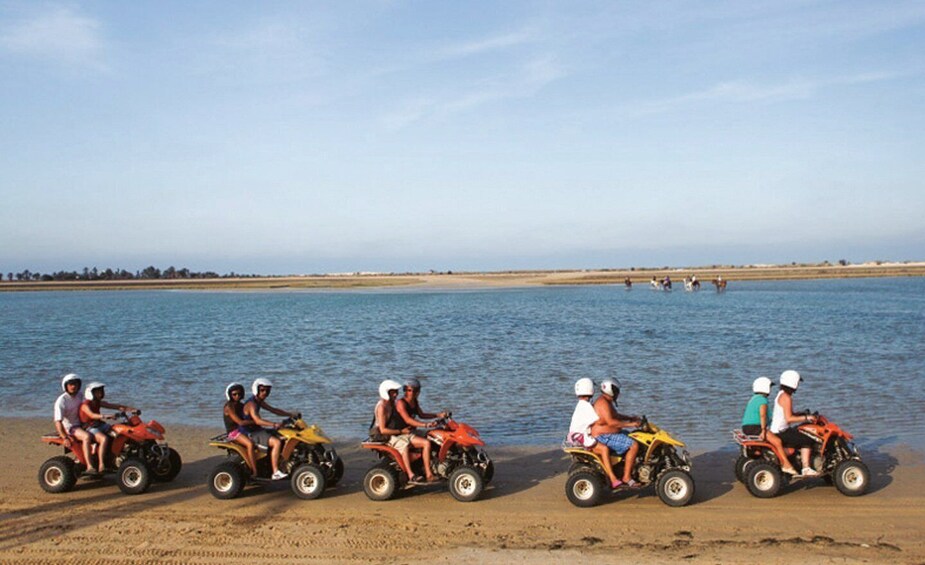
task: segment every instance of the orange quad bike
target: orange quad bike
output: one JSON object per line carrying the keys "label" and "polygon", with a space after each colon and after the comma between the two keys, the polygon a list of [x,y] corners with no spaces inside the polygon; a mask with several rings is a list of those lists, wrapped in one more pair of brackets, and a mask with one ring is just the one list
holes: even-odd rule
{"label": "orange quad bike", "polygon": [[[432,443],[432,455],[431,462],[433,475],[448,483],[449,491],[457,501],[468,502],[476,500],[493,477],[494,465],[486,453],[480,449],[485,443],[475,428],[454,420],[449,414],[446,418],[439,420],[436,428],[428,429],[425,438]],[[398,451],[385,442],[367,441],[362,443],[362,447],[374,451],[380,460],[367,473],[364,479],[364,491],[370,500],[381,501],[392,499],[400,487],[406,488],[417,486],[408,481],[406,468]],[[413,474],[423,475],[423,458],[418,451],[412,449],[411,462]]]}
{"label": "orange quad bike", "polygon": [[[839,492],[847,496],[858,496],[865,493],[869,485],[869,471],[853,441],[853,436],[822,415],[815,413],[816,422],[801,424],[797,430],[814,441],[811,458],[811,465],[827,483],[835,485]],[[744,483],[753,497],[770,498],[776,496],[780,490],[791,478],[781,470],[781,461],[788,460],[798,469],[801,463],[799,449],[786,447],[782,453],[768,442],[761,440],[759,436],[747,436],[739,430],[732,430],[734,441],[741,446],[741,452],[735,463],[735,473],[738,480]]]}
{"label": "orange quad bike", "polygon": [[[117,482],[121,491],[126,494],[140,494],[148,489],[152,481],[165,482],[172,481],[180,471],[182,463],[179,453],[163,442],[165,429],[156,419],[145,423],[140,419],[140,410],[129,414],[121,411],[112,417],[117,421],[112,426],[110,447],[104,458],[106,468],[115,470]],[[71,448],[64,448],[64,455],[53,457],[44,462],[38,473],[39,484],[46,492],[55,493],[66,492],[73,489],[79,476],[88,468],[88,462],[84,460],[81,443],[72,437]],[[64,441],[55,433],[43,435],[42,442],[64,447]],[[99,447],[95,442],[91,446],[91,457],[95,463]]]}

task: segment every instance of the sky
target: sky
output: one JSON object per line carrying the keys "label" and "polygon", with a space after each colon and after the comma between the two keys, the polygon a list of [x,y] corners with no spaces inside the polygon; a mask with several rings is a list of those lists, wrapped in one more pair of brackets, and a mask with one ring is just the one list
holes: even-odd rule
{"label": "sky", "polygon": [[549,269],[925,259],[925,3],[860,1],[656,2],[43,2],[0,0],[0,272],[72,270],[88,266],[140,269],[148,265],[267,274],[379,271]]}

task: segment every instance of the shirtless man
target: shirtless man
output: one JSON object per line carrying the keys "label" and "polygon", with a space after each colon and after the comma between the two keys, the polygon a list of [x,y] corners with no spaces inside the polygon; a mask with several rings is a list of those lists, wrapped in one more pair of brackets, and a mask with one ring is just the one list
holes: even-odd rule
{"label": "shirtless man", "polygon": [[590,401],[593,395],[594,385],[592,379],[584,377],[576,381],[574,388],[578,401],[571,420],[567,442],[572,445],[579,445],[594,452],[599,455],[604,463],[604,470],[610,480],[612,490],[617,488],[623,483],[616,477],[610,464],[610,450],[606,445],[594,439],[591,434],[590,428],[601,421]]}
{"label": "shirtless man", "polygon": [[639,444],[622,431],[624,427],[633,427],[642,424],[638,417],[622,415],[616,411],[617,404],[616,400],[620,392],[620,383],[615,379],[605,379],[601,384],[601,394],[595,401],[593,406],[600,420],[591,426],[592,436],[599,442],[605,445],[613,452],[624,456],[624,468],[622,483],[632,488],[639,487],[638,483],[632,479],[632,471],[639,448]]}
{"label": "shirtless man", "polygon": [[272,471],[271,480],[280,480],[285,478],[289,475],[279,470],[279,460],[282,442],[272,431],[280,428],[282,424],[264,420],[260,415],[260,410],[264,408],[277,415],[295,418],[298,414],[288,412],[269,405],[266,400],[270,393],[273,385],[268,379],[258,378],[252,384],[252,390],[253,396],[244,404],[244,413],[245,419],[254,421],[254,425],[248,427],[248,435],[255,444],[267,446],[270,450],[270,459]]}
{"label": "shirtless man", "polygon": [[[420,406],[418,399],[420,394],[421,386],[419,379],[411,377],[404,382],[404,396],[396,400],[395,407],[405,424],[415,428],[432,428],[436,426],[437,422],[425,422],[419,419],[445,418],[448,413],[444,412],[433,414],[424,412]],[[413,433],[411,439],[411,445],[415,448],[421,449],[424,461],[425,481],[429,483],[436,481],[431,469],[431,454],[432,444],[426,437]]]}

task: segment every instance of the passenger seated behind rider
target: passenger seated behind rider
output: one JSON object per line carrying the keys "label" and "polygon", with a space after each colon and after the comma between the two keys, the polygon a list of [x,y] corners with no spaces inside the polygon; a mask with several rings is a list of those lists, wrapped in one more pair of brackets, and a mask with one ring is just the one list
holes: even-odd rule
{"label": "passenger seated behind rider", "polygon": [[104,416],[101,412],[102,407],[123,412],[129,412],[137,410],[130,406],[114,404],[103,400],[105,396],[105,384],[93,381],[85,390],[85,401],[81,404],[80,413],[81,422],[88,433],[94,437],[98,446],[98,473],[103,473],[105,469],[105,455],[109,447],[111,426],[103,420],[114,416]]}
{"label": "passenger seated behind rider", "polygon": [[281,471],[278,466],[282,444],[280,438],[272,432],[280,428],[282,424],[265,420],[259,415],[262,407],[277,415],[293,418],[297,415],[269,405],[266,400],[270,393],[273,385],[268,379],[258,378],[252,384],[252,390],[253,396],[245,403],[244,410],[245,418],[253,421],[254,425],[248,426],[248,436],[258,446],[263,445],[269,448],[272,472],[271,480],[280,480],[285,478],[289,475]]}
{"label": "passenger seated behind rider", "polygon": [[603,463],[603,468],[611,483],[611,488],[618,488],[623,483],[616,477],[610,464],[610,450],[606,445],[594,439],[591,434],[591,426],[601,421],[590,401],[594,392],[594,384],[590,378],[580,378],[574,385],[575,394],[578,400],[572,416],[567,439],[568,444],[583,447],[592,451],[600,457]]}
{"label": "passenger seated behind rider", "polygon": [[385,442],[398,452],[407,471],[408,480],[413,483],[422,481],[422,477],[412,474],[409,450],[412,439],[412,433],[413,428],[405,423],[395,406],[401,384],[393,380],[384,380],[379,386],[379,400],[375,407],[373,420],[369,432],[371,440]]}
{"label": "passenger seated behind rider", "polygon": [[[421,386],[419,379],[413,377],[406,380],[404,384],[404,396],[396,400],[395,407],[405,424],[414,428],[436,428],[437,422],[425,422],[416,418],[425,419],[445,418],[448,414],[444,412],[436,414],[425,413],[420,406],[418,398],[420,394]],[[428,483],[436,481],[431,468],[432,444],[426,437],[426,433],[422,433],[417,430],[412,431],[411,446],[422,450],[424,463],[425,479]]]}
{"label": "passenger seated behind rider", "polygon": [[632,471],[639,448],[639,444],[622,431],[624,427],[632,427],[641,425],[641,420],[637,417],[622,415],[616,411],[617,404],[616,400],[620,392],[620,383],[615,379],[604,379],[600,386],[601,394],[595,401],[593,405],[600,421],[592,425],[591,431],[594,438],[605,445],[616,454],[624,456],[624,470],[622,480],[628,487],[635,488],[639,487],[638,483],[632,479]]}
{"label": "passenger seated behind rider", "polygon": [[818,476],[819,472],[812,468],[810,458],[813,444],[813,440],[799,432],[797,428],[800,424],[815,422],[815,417],[801,414],[794,414],[792,407],[792,396],[802,379],[798,372],[791,370],[787,370],[782,373],[779,380],[781,390],[776,396],[772,412],[771,431],[778,435],[783,445],[801,449],[802,475],[807,477]]}
{"label": "passenger seated behind rider", "polygon": [[[770,422],[768,410],[768,396],[773,385],[770,379],[766,377],[759,377],[753,383],[753,394],[746,407],[742,421],[742,432],[747,435],[754,436],[759,436],[762,440],[772,444],[779,452],[784,453],[784,447],[779,437],[767,429]],[[796,476],[799,472],[790,464],[789,459],[784,458],[781,462],[781,468],[783,472]]]}
{"label": "passenger seated behind rider", "polygon": [[71,373],[64,376],[61,383],[63,392],[56,400],[54,404],[54,422],[57,433],[63,439],[65,448],[71,448],[75,440],[81,442],[81,448],[84,458],[87,463],[87,474],[96,474],[90,465],[90,445],[92,441],[92,436],[80,426],[80,408],[83,403],[79,393],[82,385],[81,379],[75,374]]}
{"label": "passenger seated behind rider", "polygon": [[243,399],[245,392],[244,385],[237,383],[231,383],[226,388],[225,392],[226,402],[223,408],[223,418],[228,440],[242,445],[245,449],[244,459],[253,476],[257,476],[255,444],[247,435],[249,427],[254,426],[255,422],[245,417]]}

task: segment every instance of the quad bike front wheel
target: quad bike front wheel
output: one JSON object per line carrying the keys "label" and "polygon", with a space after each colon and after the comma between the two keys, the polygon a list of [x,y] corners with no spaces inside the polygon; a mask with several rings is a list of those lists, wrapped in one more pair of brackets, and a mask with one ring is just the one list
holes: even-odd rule
{"label": "quad bike front wheel", "polygon": [[391,465],[385,464],[375,466],[368,471],[364,479],[364,491],[369,499],[376,501],[382,501],[391,499],[394,495],[398,487],[399,479],[397,471]]}
{"label": "quad bike front wheel", "polygon": [[593,471],[588,468],[583,468],[572,472],[568,477],[565,488],[568,500],[574,505],[580,507],[593,507],[599,503],[604,491],[604,482],[602,477],[598,473]]}
{"label": "quad bike front wheel", "polygon": [[149,487],[152,479],[150,470],[145,462],[141,459],[135,457],[131,457],[122,462],[117,471],[117,480],[120,490],[125,494],[132,495],[144,493]]}
{"label": "quad bike front wheel", "polygon": [[746,487],[753,496],[760,498],[771,498],[777,495],[783,485],[782,474],[778,467],[766,462],[757,462],[749,467],[746,478]]}
{"label": "quad bike front wheel", "polygon": [[659,497],[666,505],[673,507],[679,507],[687,505],[693,497],[695,490],[694,482],[691,476],[687,472],[678,469],[674,469],[666,472],[659,477],[656,484],[656,490]]}
{"label": "quad bike front wheel", "polygon": [[452,496],[457,500],[461,502],[470,502],[476,500],[481,493],[484,487],[484,482],[481,474],[477,468],[467,465],[462,465],[453,470],[449,477],[449,489]]}
{"label": "quad bike front wheel", "polygon": [[245,476],[239,464],[231,462],[226,462],[220,464],[214,468],[209,477],[209,489],[212,495],[216,498],[225,500],[235,498],[240,494],[244,487],[245,483]]}
{"label": "quad bike front wheel", "polygon": [[40,468],[38,475],[39,484],[44,491],[51,493],[60,493],[69,491],[73,489],[77,480],[77,475],[74,462],[70,457],[64,456],[56,456],[46,461]]}
{"label": "quad bike front wheel", "polygon": [[840,463],[835,467],[834,474],[834,483],[839,492],[847,496],[858,496],[865,493],[869,485],[869,471],[866,465],[860,460],[848,460]]}
{"label": "quad bike front wheel", "polygon": [[152,477],[154,481],[161,482],[170,482],[178,475],[182,467],[182,461],[178,452],[172,448],[168,448],[168,456],[162,460],[156,465],[152,467]]}
{"label": "quad bike front wheel", "polygon": [[306,463],[297,467],[291,474],[291,488],[295,495],[301,499],[306,500],[312,500],[318,498],[323,494],[325,487],[325,479],[324,472],[314,464]]}

